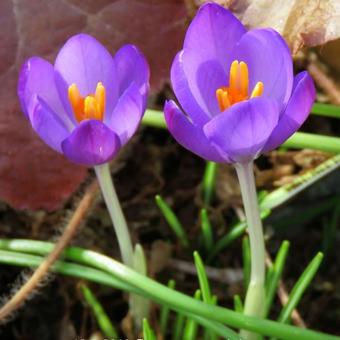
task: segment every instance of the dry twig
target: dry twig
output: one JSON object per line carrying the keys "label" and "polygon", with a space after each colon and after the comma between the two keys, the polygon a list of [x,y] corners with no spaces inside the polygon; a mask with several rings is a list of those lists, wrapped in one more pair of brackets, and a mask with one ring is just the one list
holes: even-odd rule
{"label": "dry twig", "polygon": [[331,103],[336,105],[340,105],[340,91],[339,89],[331,78],[327,75],[326,74],[315,61],[313,61],[309,64],[308,69],[309,73],[310,73],[319,87],[323,89],[326,94],[328,94]]}
{"label": "dry twig", "polygon": [[23,284],[20,288],[0,310],[0,321],[4,322],[5,319],[23,305],[25,301],[31,294],[48,272],[50,268],[59,257],[64,249],[73,238],[81,223],[86,217],[94,201],[98,189],[98,185],[95,179],[88,187],[84,195],[78,205],[65,229],[62,235],[59,239],[53,250],[39,266],[25,284]]}

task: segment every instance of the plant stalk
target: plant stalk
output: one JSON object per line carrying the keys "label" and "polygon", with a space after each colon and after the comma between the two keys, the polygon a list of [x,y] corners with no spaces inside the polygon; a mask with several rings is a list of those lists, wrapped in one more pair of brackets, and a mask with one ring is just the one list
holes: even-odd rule
{"label": "plant stalk", "polygon": [[[253,162],[247,163],[237,163],[235,166],[240,184],[241,192],[247,221],[250,245],[251,259],[251,268],[249,286],[248,285],[245,301],[244,314],[251,316],[264,317],[265,309],[265,251],[263,229],[258,206],[255,181],[253,167]],[[245,331],[241,331],[241,336],[248,340],[253,339],[259,339],[256,334]]]}
{"label": "plant stalk", "polygon": [[114,227],[118,242],[120,251],[122,257],[123,263],[133,269],[133,248],[128,227],[122,210],[120,204],[113,182],[111,176],[109,165],[110,164],[106,163],[94,167],[101,190]]}

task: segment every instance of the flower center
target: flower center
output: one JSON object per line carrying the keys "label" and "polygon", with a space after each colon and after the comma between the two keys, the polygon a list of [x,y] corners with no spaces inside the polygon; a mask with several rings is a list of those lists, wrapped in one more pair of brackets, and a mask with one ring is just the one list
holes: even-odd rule
{"label": "flower center", "polygon": [[257,97],[262,95],[264,88],[263,82],[257,82],[249,97],[248,93],[249,83],[248,71],[248,67],[246,63],[242,61],[234,60],[230,66],[229,87],[221,87],[216,90],[216,95],[220,110],[224,111],[231,106],[236,103],[252,98]]}
{"label": "flower center", "polygon": [[105,104],[105,88],[101,82],[98,82],[96,87],[95,94],[91,94],[85,97],[86,98],[82,97],[76,84],[70,85],[68,89],[68,97],[72,107],[74,115],[78,123],[84,120],[89,119],[103,120],[104,116]]}

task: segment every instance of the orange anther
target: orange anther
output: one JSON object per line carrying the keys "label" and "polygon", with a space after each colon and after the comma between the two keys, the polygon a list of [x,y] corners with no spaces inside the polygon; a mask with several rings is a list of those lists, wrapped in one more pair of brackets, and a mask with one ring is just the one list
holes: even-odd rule
{"label": "orange anther", "polygon": [[263,92],[264,88],[264,84],[259,81],[255,86],[249,98],[249,76],[248,65],[242,61],[234,60],[231,64],[230,68],[229,77],[229,86],[227,87],[224,86],[217,89],[216,92],[216,96],[220,110],[223,111],[230,107],[232,105],[236,103],[256,97],[261,96]]}
{"label": "orange anther", "polygon": [[264,84],[261,82],[257,82],[251,94],[250,98],[258,97],[262,95],[264,90]]}
{"label": "orange anther", "polygon": [[239,89],[241,93],[244,97],[247,97],[248,95],[249,78],[248,75],[248,67],[246,63],[242,61],[239,64],[239,85],[240,85]]}
{"label": "orange anther", "polygon": [[238,60],[234,60],[231,65],[230,69],[229,82],[229,87],[232,88],[237,88],[238,78]]}
{"label": "orange anther", "polygon": [[81,96],[76,84],[72,84],[68,89],[68,97],[72,107],[76,120],[79,122],[84,119],[84,100]]}
{"label": "orange anther", "polygon": [[105,109],[105,103],[106,95],[105,88],[101,82],[100,81],[97,85],[95,94],[95,98],[98,104],[99,112],[102,120]]}
{"label": "orange anther", "polygon": [[83,98],[80,93],[75,83],[68,87],[68,94],[69,100],[75,116],[78,123],[85,119],[92,119],[103,120],[105,108],[105,88],[101,82],[99,82],[96,88],[95,95],[91,94]]}
{"label": "orange anther", "polygon": [[228,91],[222,88],[220,88],[216,91],[216,95],[220,110],[223,111],[227,109],[231,105],[230,103]]}

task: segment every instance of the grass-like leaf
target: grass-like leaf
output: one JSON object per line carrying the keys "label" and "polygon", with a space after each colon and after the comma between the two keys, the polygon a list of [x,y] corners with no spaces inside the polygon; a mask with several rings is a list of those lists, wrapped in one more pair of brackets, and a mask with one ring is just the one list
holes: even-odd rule
{"label": "grass-like leaf", "polygon": [[210,205],[212,200],[215,193],[216,178],[217,176],[218,164],[214,162],[208,161],[207,160],[203,178],[202,185],[202,189],[203,201],[206,206]]}
{"label": "grass-like leaf", "polygon": [[[279,337],[283,339],[308,340],[339,340],[339,337],[272,321],[244,315],[223,307],[205,304],[177,291],[173,291],[165,286],[136,272],[111,258],[95,252],[75,247],[69,247],[64,252],[64,258],[81,264],[82,270],[78,272],[79,277],[85,278],[89,277],[87,269],[94,269],[105,275],[104,279],[108,285],[122,288],[122,290],[142,295],[156,302],[167,305],[171,308],[193,318],[205,327],[209,327],[223,337],[232,340],[239,340],[239,335],[223,324],[239,329],[243,329],[269,336]],[[6,240],[0,239],[0,249],[6,249],[11,251],[0,250],[0,262],[20,266],[38,266],[43,260],[42,256],[30,255],[33,253],[45,255],[52,251],[54,244],[49,242],[26,240]],[[67,263],[59,261],[59,268],[55,265],[51,270],[63,272]],[[99,282],[98,276],[91,275],[90,279],[95,282]],[[67,275],[76,276],[75,271],[70,269]]]}
{"label": "grass-like leaf", "polygon": [[202,209],[200,215],[201,222],[202,238],[205,251],[208,255],[213,246],[214,241],[212,228],[207,211],[206,209]]}
{"label": "grass-like leaf", "polygon": [[178,238],[184,248],[189,248],[189,243],[187,235],[182,225],[176,215],[170,207],[164,200],[160,195],[156,195],[155,199],[157,204],[168,224]]}
{"label": "grass-like leaf", "polygon": [[303,272],[294,286],[290,294],[287,302],[281,311],[279,316],[278,321],[282,323],[289,323],[292,311],[295,309],[302,297],[305,291],[308,287],[316,274],[323,260],[323,255],[320,251],[313,259],[306,268]]}
{"label": "grass-like leaf", "polygon": [[278,287],[279,281],[282,275],[289,249],[290,243],[287,241],[283,241],[272,266],[268,269],[266,281],[266,312],[265,316],[269,314],[276,291]]}
{"label": "grass-like leaf", "polygon": [[145,317],[143,320],[143,339],[146,340],[157,340],[155,334],[153,330],[150,326],[148,321]]}
{"label": "grass-like leaf", "polygon": [[110,319],[106,313],[104,309],[98,300],[92,292],[89,287],[88,287],[84,284],[83,283],[80,287],[85,300],[91,309],[95,317],[100,328],[106,337],[112,338],[115,339],[119,337],[117,332]]}

